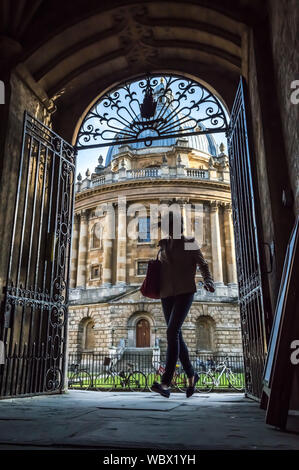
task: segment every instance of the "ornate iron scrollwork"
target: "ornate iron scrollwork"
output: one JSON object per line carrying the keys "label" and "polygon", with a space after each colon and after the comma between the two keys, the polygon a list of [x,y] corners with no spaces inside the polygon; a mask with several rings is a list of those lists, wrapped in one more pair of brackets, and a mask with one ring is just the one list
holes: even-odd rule
{"label": "ornate iron scrollwork", "polygon": [[265,349],[266,343],[264,306],[258,242],[257,226],[255,212],[253,188],[253,178],[251,169],[245,107],[244,83],[241,79],[233,107],[229,128],[227,132],[228,142],[228,150],[230,162],[230,179],[232,191],[232,203],[235,232],[236,262],[238,274],[240,312],[246,384],[246,392],[260,399],[262,388],[262,376],[265,359]]}
{"label": "ornate iron scrollwork", "polygon": [[0,396],[10,396],[54,392],[62,389],[65,372],[64,359],[66,348],[66,336],[68,305],[68,290],[71,244],[72,218],[74,202],[74,183],[76,150],[49,128],[26,112],[25,117],[21,161],[14,214],[14,223],[10,248],[10,260],[7,277],[4,306],[5,316],[1,332],[6,348],[6,359],[3,373],[0,377]]}
{"label": "ornate iron scrollwork", "polygon": [[206,88],[201,84],[185,77],[170,75],[149,75],[136,80],[126,82],[102,96],[88,112],[78,133],[76,146],[77,150],[91,148],[128,144],[134,142],[143,142],[146,146],[150,146],[154,140],[208,133],[227,132],[228,126],[227,116],[224,108],[220,101]]}

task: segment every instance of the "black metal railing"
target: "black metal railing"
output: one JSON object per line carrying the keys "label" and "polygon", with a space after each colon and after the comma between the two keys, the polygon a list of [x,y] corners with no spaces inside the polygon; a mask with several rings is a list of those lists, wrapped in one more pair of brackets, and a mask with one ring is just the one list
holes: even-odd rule
{"label": "black metal railing", "polygon": [[[70,389],[109,390],[134,390],[144,391],[149,390],[154,380],[160,381],[160,376],[166,363],[166,355],[122,352],[118,354],[92,353],[70,353],[68,359],[68,385]],[[203,391],[220,390],[243,391],[245,386],[243,355],[232,355],[188,354],[195,371],[203,373],[196,387]],[[188,385],[186,376],[180,362],[178,360],[173,382],[173,388],[181,391]],[[135,386],[137,381],[140,386]]]}

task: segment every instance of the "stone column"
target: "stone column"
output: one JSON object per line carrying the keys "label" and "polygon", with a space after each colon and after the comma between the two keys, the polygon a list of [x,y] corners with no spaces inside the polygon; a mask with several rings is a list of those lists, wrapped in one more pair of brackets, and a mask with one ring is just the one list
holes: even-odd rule
{"label": "stone column", "polygon": [[[184,235],[188,237],[192,235],[192,211],[188,199],[180,200],[180,204],[182,217],[184,229]],[[189,221],[189,226],[188,224]]]}
{"label": "stone column", "polygon": [[70,281],[70,287],[75,289],[76,285],[77,278],[78,260],[79,238],[79,232],[80,218],[79,214],[74,214],[73,228],[72,239],[72,247],[71,260]]}
{"label": "stone column", "polygon": [[236,284],[237,282],[236,264],[235,253],[234,234],[233,230],[232,213],[232,207],[230,203],[224,205],[224,222],[225,244],[226,261],[227,267],[228,279],[228,283],[232,283]]}
{"label": "stone column", "polygon": [[118,227],[117,250],[116,275],[116,283],[119,285],[126,285],[126,256],[127,232],[126,209],[126,202],[119,199],[118,210]]}
{"label": "stone column", "polygon": [[211,238],[212,256],[213,276],[215,283],[223,283],[222,257],[221,248],[220,230],[219,221],[219,205],[218,201],[213,201],[210,206],[211,230]]}
{"label": "stone column", "polygon": [[84,210],[86,211],[81,211],[80,216],[79,242],[78,249],[78,258],[77,279],[77,287],[86,287],[87,261],[88,239],[88,211]]}
{"label": "stone column", "polygon": [[102,285],[105,287],[110,287],[112,283],[112,267],[113,245],[113,240],[115,237],[115,223],[114,204],[110,203],[111,204],[107,204],[106,211],[105,223],[103,237],[103,281]]}
{"label": "stone column", "polygon": [[176,198],[175,203],[179,205],[180,211],[181,216],[184,228],[184,235],[186,235],[186,218],[187,216],[185,202],[187,202],[188,201],[180,198]]}
{"label": "stone column", "polygon": [[185,201],[182,201],[180,205],[181,209],[181,213],[183,224],[184,229],[183,233],[186,237],[187,235],[187,216],[186,205]]}

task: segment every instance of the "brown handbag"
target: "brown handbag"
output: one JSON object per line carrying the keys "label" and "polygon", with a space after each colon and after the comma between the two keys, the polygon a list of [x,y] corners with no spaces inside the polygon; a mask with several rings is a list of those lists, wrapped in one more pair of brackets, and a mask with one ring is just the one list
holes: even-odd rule
{"label": "brown handbag", "polygon": [[146,276],[140,288],[142,295],[146,297],[156,299],[160,298],[160,291],[161,269],[161,262],[158,258],[159,252],[160,254],[161,248],[157,254],[156,259],[152,259],[148,261],[147,271]]}

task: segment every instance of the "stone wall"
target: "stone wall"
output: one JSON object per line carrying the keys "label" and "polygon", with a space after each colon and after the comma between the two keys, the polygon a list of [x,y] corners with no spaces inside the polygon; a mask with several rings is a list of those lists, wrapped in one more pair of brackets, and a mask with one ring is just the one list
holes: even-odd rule
{"label": "stone wall", "polygon": [[99,306],[77,307],[79,308],[74,307],[69,310],[69,319],[68,323],[69,327],[68,334],[68,349],[69,353],[77,353],[80,349],[80,339],[79,335],[80,331],[80,325],[85,319],[90,318],[94,321],[94,331],[95,345],[94,352],[100,352],[107,351],[107,349],[111,344],[110,308],[106,303],[100,306],[100,315],[99,312]]}
{"label": "stone wall", "polygon": [[[261,111],[261,105],[258,90],[256,64],[254,50],[253,36],[252,31],[249,38],[249,71],[248,84],[252,118],[251,122],[254,142],[253,141],[255,156],[256,172],[258,176],[257,183],[257,187],[258,195],[255,197],[262,215],[261,219],[260,236],[264,243],[268,243],[268,247],[273,247],[274,239],[274,229],[272,215],[272,209],[267,172],[265,147]],[[272,307],[272,312],[274,309],[277,286],[277,280],[276,267],[274,263],[272,271],[267,277],[269,284],[274,286],[270,291],[270,300]],[[269,264],[269,258],[265,258]],[[262,257],[265,253],[261,253]]]}
{"label": "stone wall", "polygon": [[271,40],[275,73],[274,80],[276,84],[278,98],[282,116],[282,123],[288,161],[290,178],[295,200],[295,213],[299,212],[299,150],[298,146],[299,138],[299,104],[292,104],[290,97],[294,89],[291,89],[291,82],[295,80],[299,80],[299,9],[297,0],[272,0],[269,4]]}
{"label": "stone wall", "polygon": [[[269,4],[269,10],[271,29],[271,41],[273,56],[275,75],[274,80],[275,80],[277,92],[282,119],[282,126],[286,148],[286,153],[289,169],[290,180],[294,198],[294,212],[298,215],[299,209],[299,148],[298,144],[299,140],[299,104],[295,104],[291,102],[291,94],[294,90],[291,87],[291,82],[295,80],[299,80],[299,9],[297,0],[272,0]],[[290,409],[295,410],[299,410],[299,366],[297,366],[294,371],[293,385],[290,403]]]}
{"label": "stone wall", "polygon": [[[113,345],[117,346],[121,339],[125,338],[127,347],[136,348],[136,323],[142,318],[147,319],[150,325],[150,347],[155,346],[156,338],[160,340],[160,346],[162,354],[166,354],[167,342],[165,321],[160,302],[124,303],[117,304],[113,302],[83,306],[71,306],[69,312],[69,353],[75,353],[82,350],[78,341],[80,325],[86,318],[92,318],[94,322],[95,345],[94,352],[108,353],[108,349],[112,344],[112,328],[116,329],[114,333]],[[183,336],[191,354],[194,354],[199,347],[197,335],[197,323],[199,318],[203,317],[212,319],[215,326],[213,352],[220,354],[242,354],[242,345],[239,309],[237,303],[204,303],[194,301],[182,328]]]}

